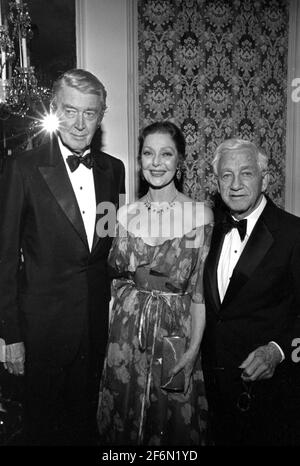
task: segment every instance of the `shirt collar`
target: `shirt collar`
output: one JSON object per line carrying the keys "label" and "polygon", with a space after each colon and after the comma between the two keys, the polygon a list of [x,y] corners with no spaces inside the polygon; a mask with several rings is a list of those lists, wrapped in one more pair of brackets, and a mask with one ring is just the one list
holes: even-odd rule
{"label": "shirt collar", "polygon": [[265,195],[263,194],[259,204],[249,215],[244,218],[247,219],[247,230],[246,234],[248,237],[251,233],[256,223],[264,209],[267,203],[267,201]]}
{"label": "shirt collar", "polygon": [[[64,145],[62,141],[60,136],[58,136],[58,141],[61,153],[65,161],[66,161],[67,157],[74,154],[69,148]],[[90,152],[90,148],[87,148],[82,155],[84,156],[85,155]]]}

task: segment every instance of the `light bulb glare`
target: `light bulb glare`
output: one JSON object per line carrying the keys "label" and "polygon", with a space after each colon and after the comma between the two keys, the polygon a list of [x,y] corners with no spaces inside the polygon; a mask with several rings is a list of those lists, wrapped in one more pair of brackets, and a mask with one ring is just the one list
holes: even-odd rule
{"label": "light bulb glare", "polygon": [[53,133],[53,132],[57,131],[57,130],[59,126],[59,120],[56,114],[54,113],[50,113],[45,116],[42,121],[42,125],[43,129],[49,133]]}

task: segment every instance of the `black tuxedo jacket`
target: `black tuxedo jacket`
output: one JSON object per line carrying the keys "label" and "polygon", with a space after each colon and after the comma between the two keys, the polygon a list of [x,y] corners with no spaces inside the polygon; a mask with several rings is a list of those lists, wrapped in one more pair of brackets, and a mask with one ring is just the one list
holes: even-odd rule
{"label": "black tuxedo jacket", "polygon": [[[112,238],[108,236],[100,237],[95,233],[92,251],[89,250],[85,229],[78,206],[56,138],[44,145],[10,159],[1,178],[0,195],[0,288],[1,292],[0,307],[0,334],[5,339],[7,344],[25,340],[27,356],[34,355],[44,360],[55,361],[60,364],[68,363],[77,351],[84,329],[88,327],[98,346],[97,351],[104,352],[108,322],[108,305],[110,297],[110,286],[108,278],[106,261]],[[97,205],[105,201],[110,202],[117,207],[120,193],[124,193],[124,166],[121,161],[94,148],[95,162],[93,169]],[[20,274],[20,247],[24,258]],[[100,212],[96,219],[96,224],[100,217]]]}
{"label": "black tuxedo jacket", "polygon": [[285,361],[280,364],[274,373],[279,375],[286,366],[297,368],[291,359],[293,337],[300,337],[300,320],[297,316],[300,312],[300,219],[278,208],[269,199],[253,230],[234,270],[222,304],[220,302],[217,284],[217,268],[224,237],[223,237],[221,224],[224,212],[216,221],[212,237],[210,251],[206,261],[204,273],[204,287],[207,321],[203,344],[203,359],[204,369],[209,371],[219,367],[221,371],[228,370],[237,373],[240,382],[240,374],[238,367],[252,350],[271,341],[278,342],[285,354]]}

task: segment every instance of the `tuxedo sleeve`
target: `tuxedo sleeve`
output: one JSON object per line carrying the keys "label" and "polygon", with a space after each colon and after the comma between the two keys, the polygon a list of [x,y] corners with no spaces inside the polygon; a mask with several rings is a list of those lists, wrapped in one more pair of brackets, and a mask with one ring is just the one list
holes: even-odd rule
{"label": "tuxedo sleeve", "polygon": [[[124,194],[124,196],[126,192],[125,185],[125,168],[123,162],[120,161],[120,170],[119,187],[119,194]],[[120,202],[119,203],[118,207],[121,207]],[[125,203],[125,198],[124,201]]]}
{"label": "tuxedo sleeve", "polygon": [[126,204],[126,199],[125,192],[126,194],[125,183],[125,169],[124,165],[122,161],[118,159],[115,159],[114,168],[114,178],[115,206],[117,211],[120,207],[121,207]]}
{"label": "tuxedo sleeve", "polygon": [[22,176],[19,170],[16,158],[9,158],[0,179],[0,259],[0,288],[1,292],[0,307],[0,336],[5,340],[6,344],[11,344],[17,342],[22,341],[19,322],[18,299],[18,279],[20,267],[20,252],[21,246],[20,242],[22,227],[22,221],[24,214],[24,192]]}

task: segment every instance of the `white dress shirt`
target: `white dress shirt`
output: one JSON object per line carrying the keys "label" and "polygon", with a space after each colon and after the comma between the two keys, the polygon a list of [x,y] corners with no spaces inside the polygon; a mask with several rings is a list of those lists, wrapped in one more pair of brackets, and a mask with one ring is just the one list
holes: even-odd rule
{"label": "white dress shirt", "polygon": [[[246,217],[247,221],[247,228],[245,237],[242,242],[237,228],[233,228],[225,235],[217,271],[217,276],[219,295],[222,303],[234,269],[254,227],[265,207],[267,202],[264,194],[256,209]],[[272,341],[280,351],[282,360],[285,358],[284,354],[280,346],[276,342]]]}
{"label": "white dress shirt", "polygon": [[225,236],[219,261],[217,273],[218,279],[218,286],[221,303],[223,300],[234,269],[246,244],[253,229],[266,204],[266,199],[264,195],[259,204],[255,210],[245,218],[247,221],[247,228],[245,237],[242,242],[237,228],[231,229]]}
{"label": "white dress shirt", "polygon": [[[95,228],[96,212],[96,201],[93,172],[92,169],[88,169],[81,162],[75,171],[71,172],[68,164],[66,161],[67,157],[73,153],[70,150],[62,144],[60,138],[58,138],[60,149],[66,166],[67,172],[75,194],[81,214],[83,221],[87,237],[90,250],[92,249],[93,240]],[[83,155],[84,155],[90,151],[86,150]]]}

